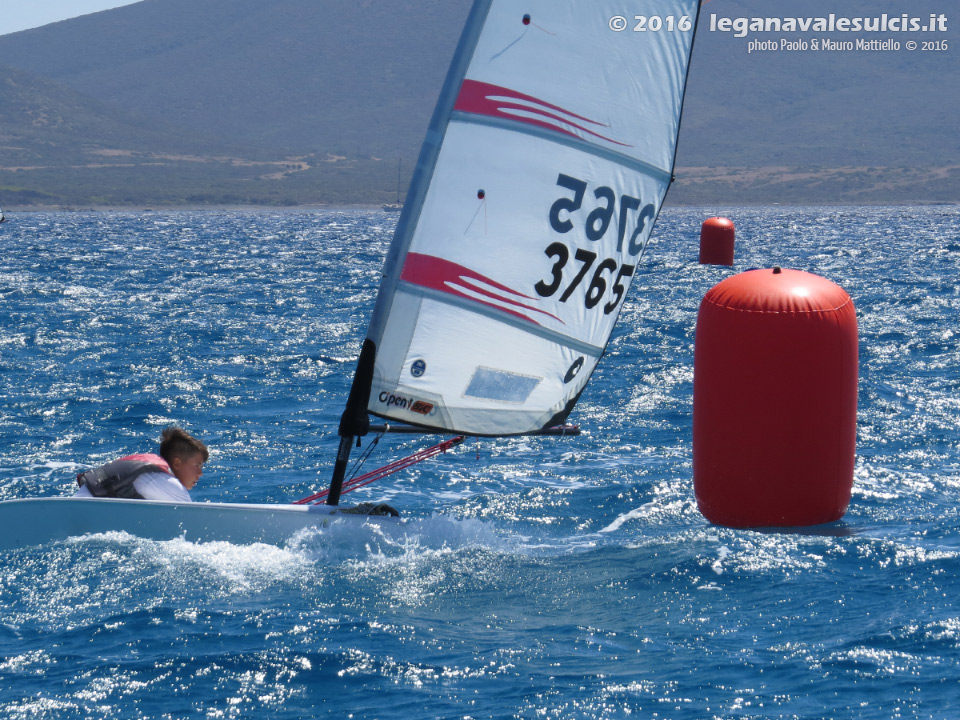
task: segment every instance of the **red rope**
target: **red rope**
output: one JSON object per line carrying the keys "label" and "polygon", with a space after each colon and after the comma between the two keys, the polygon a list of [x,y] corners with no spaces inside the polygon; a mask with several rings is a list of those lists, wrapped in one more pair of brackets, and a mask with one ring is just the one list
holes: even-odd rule
{"label": "red rope", "polygon": [[[369,472],[345,482],[341,491],[343,494],[388,476],[413,465],[445,452],[464,441],[465,437],[461,435],[444,441],[436,445],[419,451],[411,455],[388,464],[378,469]],[[327,489],[296,501],[292,504],[298,504],[319,503],[330,493]]]}

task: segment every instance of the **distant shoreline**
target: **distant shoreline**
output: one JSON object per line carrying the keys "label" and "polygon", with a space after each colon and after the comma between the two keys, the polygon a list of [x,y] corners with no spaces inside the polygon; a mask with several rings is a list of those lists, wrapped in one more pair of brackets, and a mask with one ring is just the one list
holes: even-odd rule
{"label": "distant shoreline", "polygon": [[[27,170],[5,173],[0,167],[0,203],[7,211],[164,211],[171,210],[242,211],[298,211],[337,208],[381,208],[385,202],[393,202],[397,191],[377,192],[366,177],[344,166],[337,169],[345,174],[297,180],[255,180],[241,188],[236,181],[214,172],[203,179],[203,191],[182,185],[175,176],[153,177],[151,167],[131,167],[108,185],[103,182],[116,168],[77,168],[80,177],[71,176],[71,184],[60,187],[53,185],[59,175],[32,175]],[[760,166],[675,166],[676,178],[665,198],[667,207],[739,206],[838,206],[955,204],[960,202],[960,162],[933,166],[904,167],[822,166],[813,167],[778,165]]]}
{"label": "distant shoreline", "polygon": [[306,212],[314,210],[380,210],[380,204],[314,203],[313,204],[281,206],[267,205],[220,205],[216,204],[161,205],[108,205],[100,206],[94,205],[84,206],[62,205],[33,205],[20,207],[10,206],[4,211],[7,215],[16,214],[51,212],[144,213],[187,212],[265,212]]}
{"label": "distant shoreline", "polygon": [[[762,206],[872,206],[955,205],[960,202],[960,164],[920,167],[873,167],[851,166],[815,167],[765,166],[761,167],[679,166],[675,168],[676,179],[667,194],[665,204],[669,207]],[[175,193],[165,184],[145,186],[135,193],[104,192],[96,196],[88,189],[60,193],[25,189],[27,178],[18,178],[19,187],[0,184],[0,204],[9,212],[37,211],[84,212],[242,211],[246,212],[327,210],[334,209],[381,209],[385,201],[393,201],[394,194],[379,196],[371,191],[355,190],[338,197],[323,185],[299,188],[274,199],[265,193],[252,193],[244,197],[231,197],[231,192],[209,193],[196,197],[181,191]],[[326,202],[313,199],[325,195],[332,199]]]}
{"label": "distant shoreline", "polygon": [[[134,205],[126,206],[109,205],[105,206],[85,206],[81,207],[65,205],[6,207],[4,211],[8,217],[20,214],[50,213],[54,212],[71,213],[101,213],[105,214],[187,212],[289,213],[319,211],[380,211],[386,216],[399,217],[399,213],[382,211],[380,204],[314,203],[314,204],[281,206],[265,205],[205,205],[199,204],[168,206]],[[796,202],[766,201],[745,202],[740,200],[732,201],[671,202],[669,193],[663,208],[770,207],[932,207],[940,206],[949,207],[960,207],[960,199],[950,200],[872,201],[854,202],[848,201],[826,202],[800,201]]]}

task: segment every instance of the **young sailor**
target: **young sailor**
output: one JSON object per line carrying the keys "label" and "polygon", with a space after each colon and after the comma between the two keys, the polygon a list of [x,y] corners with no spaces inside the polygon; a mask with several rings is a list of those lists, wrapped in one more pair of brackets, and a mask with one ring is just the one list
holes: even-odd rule
{"label": "young sailor", "polygon": [[202,474],[203,465],[210,455],[203,442],[177,427],[170,427],[163,431],[158,455],[150,454],[139,454],[127,456],[77,475],[77,481],[80,487],[73,497],[105,497],[192,502],[189,492],[196,484]]}

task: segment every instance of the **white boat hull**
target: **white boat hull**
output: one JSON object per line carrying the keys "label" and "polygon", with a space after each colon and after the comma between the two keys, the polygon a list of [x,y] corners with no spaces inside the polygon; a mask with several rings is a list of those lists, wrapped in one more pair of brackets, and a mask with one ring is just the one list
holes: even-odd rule
{"label": "white boat hull", "polygon": [[138,500],[75,498],[20,499],[0,502],[0,550],[32,547],[83,535],[119,531],[146,539],[165,540],[180,538],[195,542],[225,541],[238,544],[263,543],[282,545],[302,529],[323,527],[333,522],[372,523],[398,523],[394,518],[340,513],[336,507],[321,505],[283,505],[216,503],[184,503]]}

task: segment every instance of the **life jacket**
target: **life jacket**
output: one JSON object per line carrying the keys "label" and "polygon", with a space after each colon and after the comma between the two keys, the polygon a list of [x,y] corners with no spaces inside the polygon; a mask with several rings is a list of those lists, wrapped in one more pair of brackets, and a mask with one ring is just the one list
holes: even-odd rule
{"label": "life jacket", "polygon": [[124,457],[77,475],[78,485],[87,487],[93,497],[104,497],[130,499],[143,499],[142,495],[138,493],[134,485],[135,479],[148,472],[160,472],[172,474],[168,464],[161,456],[150,454],[137,454]]}

